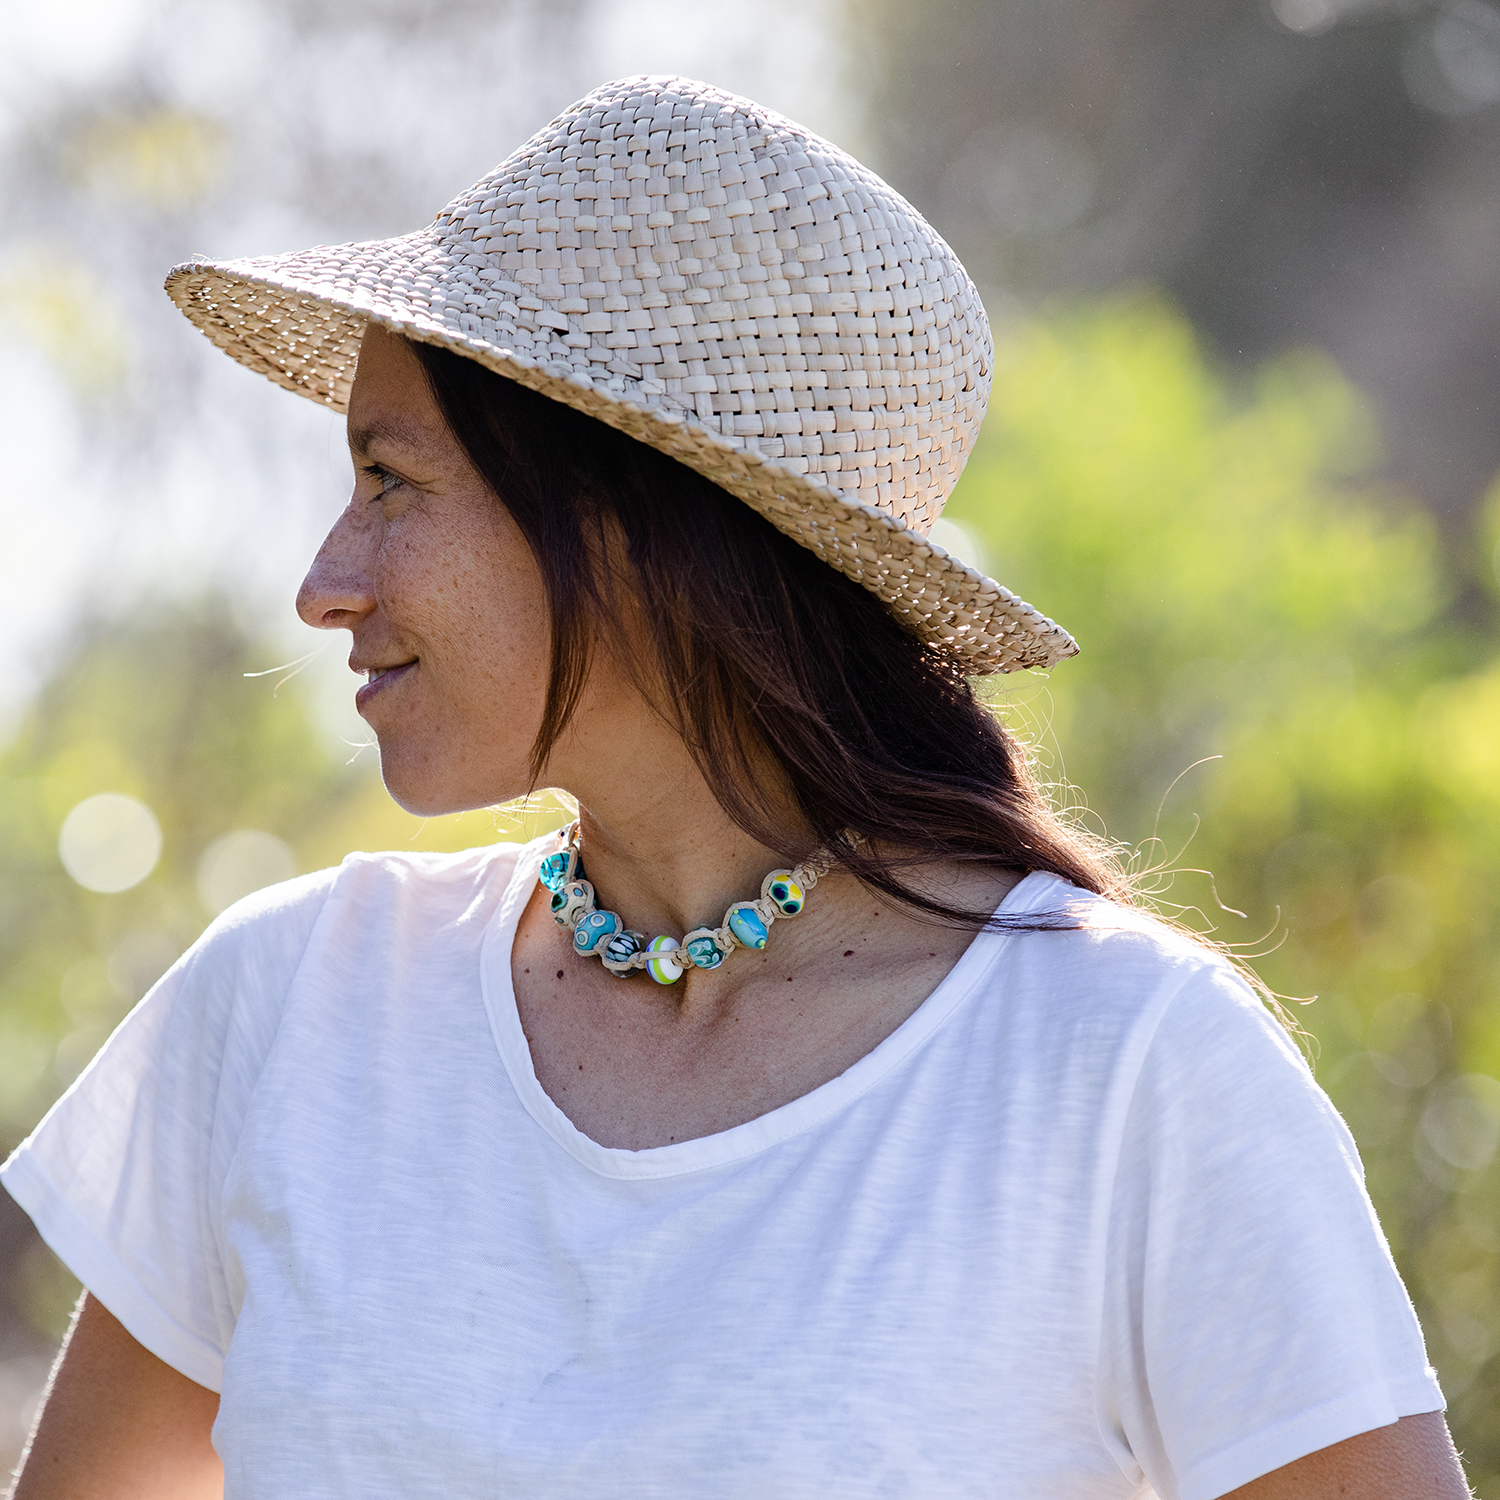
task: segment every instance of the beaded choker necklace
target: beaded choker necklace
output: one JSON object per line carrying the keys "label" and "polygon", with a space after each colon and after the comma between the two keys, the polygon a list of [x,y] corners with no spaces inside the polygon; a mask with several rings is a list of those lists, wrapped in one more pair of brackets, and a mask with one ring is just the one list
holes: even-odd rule
{"label": "beaded choker necklace", "polygon": [[594,886],[584,877],[578,840],[580,827],[576,822],[562,832],[563,848],[542,860],[538,884],[551,893],[550,906],[558,925],[571,930],[576,953],[597,956],[608,971],[623,979],[644,968],[658,984],[674,984],[690,966],[712,971],[738,947],[764,949],[771,926],[778,918],[792,918],[802,911],[807,893],[836,862],[825,850],[793,869],[772,870],[763,880],[759,900],[736,902],[728,908],[719,928],[697,927],[680,939],[662,935],[648,941],[642,933],[627,929],[617,913],[596,908]]}

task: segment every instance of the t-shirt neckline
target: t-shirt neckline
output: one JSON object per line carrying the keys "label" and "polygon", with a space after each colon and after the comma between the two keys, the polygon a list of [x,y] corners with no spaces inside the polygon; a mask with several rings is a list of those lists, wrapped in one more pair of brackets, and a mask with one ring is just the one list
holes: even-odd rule
{"label": "t-shirt neckline", "polygon": [[[535,1123],[575,1160],[602,1176],[633,1180],[664,1178],[715,1168],[747,1158],[819,1125],[855,1101],[907,1059],[979,988],[978,982],[1014,934],[1006,931],[980,932],[932,992],[902,1024],[845,1071],[802,1096],[743,1123],[709,1135],[639,1150],[601,1145],[579,1130],[540,1085],[521,1023],[513,985],[511,956],[519,919],[537,879],[540,861],[556,838],[548,834],[523,848],[485,937],[481,954],[481,991],[499,1055],[517,1097]],[[1038,910],[1063,882],[1047,872],[1031,872],[1009,891],[996,911],[1015,916]]]}

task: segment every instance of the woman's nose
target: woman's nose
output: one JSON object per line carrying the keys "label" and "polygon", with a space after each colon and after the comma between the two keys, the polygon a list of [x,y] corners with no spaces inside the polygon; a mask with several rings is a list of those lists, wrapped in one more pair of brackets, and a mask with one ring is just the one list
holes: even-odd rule
{"label": "woman's nose", "polygon": [[311,627],[327,629],[353,628],[376,608],[372,567],[377,543],[369,528],[356,526],[348,510],[336,522],[318,552],[298,592],[296,606],[301,619]]}

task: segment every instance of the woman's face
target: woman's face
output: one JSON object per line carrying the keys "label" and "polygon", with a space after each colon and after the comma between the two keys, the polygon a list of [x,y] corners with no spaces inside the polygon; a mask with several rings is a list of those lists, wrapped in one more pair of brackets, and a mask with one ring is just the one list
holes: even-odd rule
{"label": "woman's face", "polygon": [[513,520],[495,500],[446,426],[416,358],[404,340],[372,325],[364,336],[349,406],[348,436],[355,472],[354,494],[317,555],[298,594],[297,611],[309,626],[352,631],[351,670],[370,678],[355,696],[358,710],[377,735],[385,784],[401,806],[424,816],[488,805],[522,794],[530,785],[528,758],[545,703],[549,635],[546,599],[540,571]]}

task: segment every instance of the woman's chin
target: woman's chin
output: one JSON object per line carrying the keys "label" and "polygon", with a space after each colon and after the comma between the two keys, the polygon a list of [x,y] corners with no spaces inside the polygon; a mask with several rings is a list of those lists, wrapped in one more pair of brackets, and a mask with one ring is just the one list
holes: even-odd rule
{"label": "woman's chin", "polygon": [[414,792],[399,789],[387,779],[385,785],[391,797],[404,811],[415,816],[427,818],[455,814],[468,810],[468,806],[459,806],[441,797],[428,794],[424,791]]}
{"label": "woman's chin", "polygon": [[466,778],[456,777],[424,760],[418,763],[381,744],[381,773],[387,792],[404,811],[419,817],[438,817],[497,805],[522,794],[524,790],[512,792],[497,784],[476,785]]}

